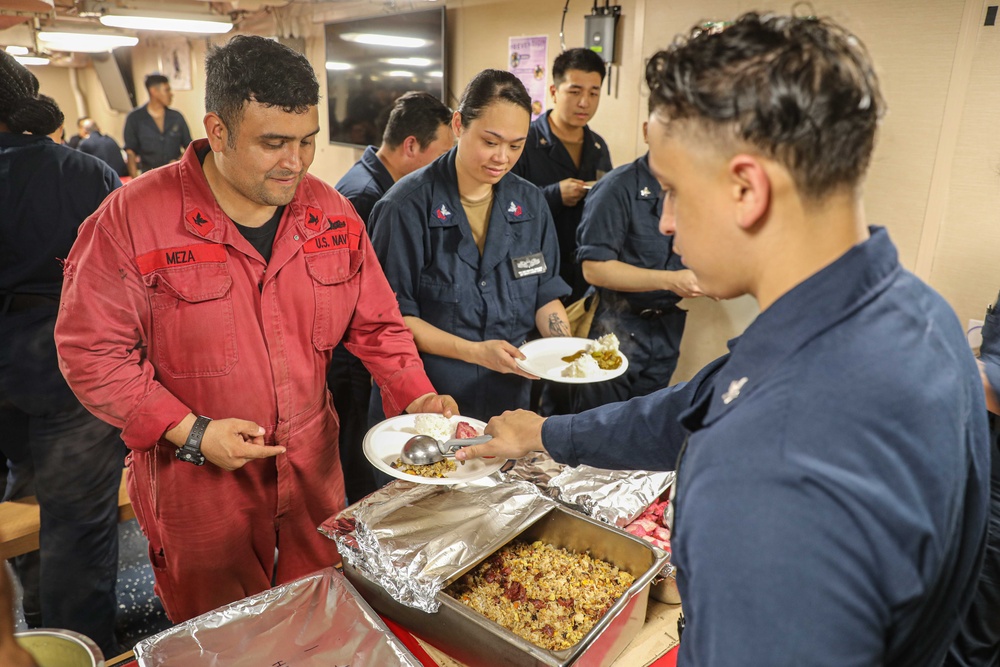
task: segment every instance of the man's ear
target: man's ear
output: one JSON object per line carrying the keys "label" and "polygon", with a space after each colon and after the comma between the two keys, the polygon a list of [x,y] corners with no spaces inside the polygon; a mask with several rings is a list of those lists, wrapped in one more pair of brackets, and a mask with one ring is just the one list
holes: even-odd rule
{"label": "man's ear", "polygon": [[550,95],[554,102],[557,91],[557,86],[553,84],[549,86],[549,91]]}
{"label": "man's ear", "polygon": [[729,161],[728,171],[731,182],[732,201],[736,205],[738,213],[737,224],[743,229],[749,229],[756,225],[766,214],[770,206],[771,192],[771,181],[764,166],[757,157],[747,154],[738,154]]}
{"label": "man's ear", "polygon": [[229,131],[222,119],[215,112],[208,112],[204,118],[203,122],[208,140],[212,151],[218,153],[223,152],[224,147],[229,137]]}
{"label": "man's ear", "polygon": [[401,145],[404,157],[413,158],[421,152],[421,148],[418,140],[415,136],[411,135],[405,138]]}

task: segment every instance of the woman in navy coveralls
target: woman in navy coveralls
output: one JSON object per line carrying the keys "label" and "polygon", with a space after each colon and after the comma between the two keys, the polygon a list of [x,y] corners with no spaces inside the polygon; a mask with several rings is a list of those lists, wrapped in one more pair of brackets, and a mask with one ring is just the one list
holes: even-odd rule
{"label": "woman in navy coveralls", "polygon": [[[524,359],[518,348],[536,327],[543,336],[569,335],[568,321],[560,299],[571,291],[559,275],[558,243],[551,214],[539,188],[509,172],[522,152],[530,121],[530,97],[517,77],[499,70],[484,70],[469,83],[451,123],[458,140],[457,147],[426,167],[399,180],[374,207],[369,222],[373,247],[383,266],[434,386],[455,398],[463,415],[484,420],[505,410],[528,407],[531,376],[518,367],[514,359]],[[370,422],[383,420],[378,386],[374,386]],[[466,213],[478,204],[489,212],[480,223]]]}

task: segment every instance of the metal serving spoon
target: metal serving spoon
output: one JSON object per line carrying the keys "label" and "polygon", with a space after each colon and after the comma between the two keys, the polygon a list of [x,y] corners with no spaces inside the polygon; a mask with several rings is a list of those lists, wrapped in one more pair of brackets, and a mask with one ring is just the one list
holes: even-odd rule
{"label": "metal serving spoon", "polygon": [[491,440],[492,435],[486,435],[462,439],[451,439],[443,443],[430,436],[424,435],[414,435],[404,444],[400,456],[403,463],[410,465],[429,465],[440,461],[447,457],[453,456],[456,451],[464,446],[483,444]]}

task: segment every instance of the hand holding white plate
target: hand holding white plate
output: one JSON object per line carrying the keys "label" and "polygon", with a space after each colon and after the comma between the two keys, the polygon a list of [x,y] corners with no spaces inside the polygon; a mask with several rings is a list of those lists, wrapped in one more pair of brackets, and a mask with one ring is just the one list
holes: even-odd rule
{"label": "hand holding white plate", "polygon": [[584,338],[561,337],[551,337],[530,341],[519,348],[526,358],[522,360],[515,360],[519,367],[528,372],[542,378],[561,383],[579,384],[606,381],[621,376],[628,370],[628,359],[619,351],[622,361],[618,368],[611,370],[596,370],[584,377],[567,377],[562,375],[562,371],[570,364],[562,358],[571,356],[582,350],[586,350],[595,341]]}

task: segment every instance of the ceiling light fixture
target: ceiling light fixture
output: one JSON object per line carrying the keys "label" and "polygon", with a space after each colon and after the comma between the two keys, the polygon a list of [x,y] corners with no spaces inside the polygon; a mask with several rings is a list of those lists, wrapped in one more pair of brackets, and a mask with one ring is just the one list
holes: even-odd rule
{"label": "ceiling light fixture", "polygon": [[44,66],[49,64],[50,62],[48,58],[32,56],[13,56],[14,60],[25,66]]}
{"label": "ceiling light fixture", "polygon": [[327,61],[325,64],[325,68],[330,71],[344,71],[348,70],[353,69],[353,65],[349,63],[343,62]]}
{"label": "ceiling light fixture", "polygon": [[384,72],[386,76],[403,78],[408,77],[413,77],[414,73],[410,71],[396,70]]}
{"label": "ceiling light fixture", "polygon": [[232,30],[233,24],[230,19],[212,14],[178,13],[155,11],[120,9],[116,8],[113,14],[102,15],[99,20],[104,26],[137,30],[150,30],[206,34],[224,34]]}
{"label": "ceiling light fixture", "polygon": [[382,59],[382,62],[389,64],[408,67],[426,67],[432,65],[432,60],[425,58],[412,57],[408,58],[388,58]]}
{"label": "ceiling light fixture", "polygon": [[49,32],[43,31],[38,33],[38,38],[49,50],[60,51],[94,53],[105,52],[123,46],[135,46],[138,42],[137,37],[113,34],[70,32]]}
{"label": "ceiling light fixture", "polygon": [[343,33],[340,38],[346,41],[369,45],[402,47],[403,48],[419,48],[426,45],[430,42],[424,39],[389,35],[373,33]]}
{"label": "ceiling light fixture", "polygon": [[23,56],[28,55],[29,51],[28,47],[12,45],[6,47],[5,50],[7,53],[13,56]]}

